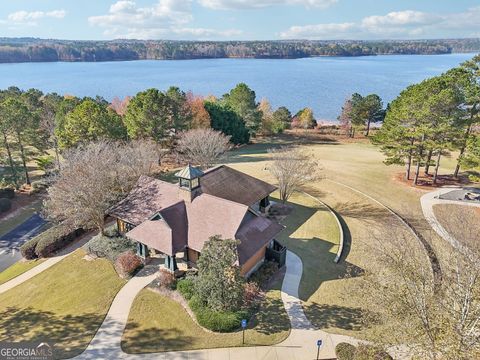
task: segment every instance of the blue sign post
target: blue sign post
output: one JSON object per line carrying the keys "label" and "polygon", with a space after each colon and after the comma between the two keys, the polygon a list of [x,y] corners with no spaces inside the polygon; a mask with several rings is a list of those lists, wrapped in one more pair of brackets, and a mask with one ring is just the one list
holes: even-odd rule
{"label": "blue sign post", "polygon": [[317,341],[317,360],[319,360],[319,355],[320,349],[323,343],[324,342],[320,339],[318,340]]}
{"label": "blue sign post", "polygon": [[247,321],[246,319],[242,319],[241,323],[242,331],[242,344],[245,344],[245,329],[247,326]]}

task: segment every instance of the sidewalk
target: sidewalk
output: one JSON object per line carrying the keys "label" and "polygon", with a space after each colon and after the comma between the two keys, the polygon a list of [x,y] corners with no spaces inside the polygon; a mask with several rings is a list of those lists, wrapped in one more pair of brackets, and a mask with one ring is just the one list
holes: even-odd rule
{"label": "sidewalk", "polygon": [[335,345],[341,342],[359,343],[356,339],[345,336],[329,334],[320,330],[315,330],[304,314],[301,302],[298,298],[298,290],[303,270],[303,266],[300,258],[288,250],[286,264],[286,272],[282,287],[282,298],[286,310],[291,322],[291,332],[288,338],[280,344],[272,346],[240,347],[146,354],[127,354],[122,351],[120,345],[124,329],[126,325],[130,309],[137,294],[156,277],[154,267],[147,267],[141,271],[124,286],[116,296],[104,321],[86,350],[74,359],[165,359],[231,360],[239,359],[260,360],[297,360],[316,359],[317,351],[317,340],[322,340],[323,344],[320,350],[320,359],[335,359]]}

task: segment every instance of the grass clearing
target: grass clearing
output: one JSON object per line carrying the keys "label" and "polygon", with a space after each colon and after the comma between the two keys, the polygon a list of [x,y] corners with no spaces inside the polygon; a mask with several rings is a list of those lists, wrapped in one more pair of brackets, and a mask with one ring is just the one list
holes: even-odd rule
{"label": "grass clearing", "polygon": [[104,318],[114,297],[126,281],[119,278],[109,261],[102,259],[88,261],[84,259],[85,251],[79,249],[55,265],[22,284],[0,295],[0,341],[46,341],[54,345],[56,358],[68,358],[79,354],[87,347]]}
{"label": "grass clearing", "polygon": [[22,274],[45,261],[47,259],[35,259],[33,260],[19,261],[9,267],[0,273],[0,285]]}
{"label": "grass clearing", "polygon": [[137,296],[130,311],[128,322],[122,340],[122,349],[128,353],[145,353],[225,347],[264,345],[272,345],[281,342],[288,336],[290,329],[290,323],[282,302],[280,292],[280,280],[268,292],[265,300],[257,314],[256,318],[250,323],[248,328],[245,332],[245,345],[242,345],[242,335],[241,331],[225,334],[214,333],[205,330],[195,323],[190,316],[180,304],[166,297],[147,289],[142,290]]}

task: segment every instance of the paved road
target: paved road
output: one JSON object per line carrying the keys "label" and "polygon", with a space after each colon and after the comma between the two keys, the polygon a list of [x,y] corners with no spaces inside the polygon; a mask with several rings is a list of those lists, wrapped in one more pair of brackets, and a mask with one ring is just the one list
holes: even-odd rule
{"label": "paved road", "polygon": [[21,255],[18,248],[26,241],[39,234],[46,223],[47,222],[36,213],[24,222],[8,233],[0,237],[0,272],[10,266],[17,261],[21,259]]}

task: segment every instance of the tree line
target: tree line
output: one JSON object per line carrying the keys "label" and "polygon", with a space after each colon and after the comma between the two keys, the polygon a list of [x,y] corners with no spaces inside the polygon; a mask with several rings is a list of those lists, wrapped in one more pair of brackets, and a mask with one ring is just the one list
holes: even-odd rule
{"label": "tree line", "polygon": [[[418,184],[421,169],[423,166],[425,175],[429,175],[433,166],[433,183],[437,184],[439,167],[442,158],[452,151],[458,151],[457,163],[453,176],[458,177],[461,167],[468,169],[480,169],[480,136],[479,132],[480,120],[480,54],[472,59],[440,75],[410,86],[403,91],[387,108],[385,119],[382,126],[373,138],[373,142],[379,145],[386,158],[385,163],[406,165],[405,180],[411,180],[412,167],[415,167],[413,178],[413,184]],[[472,175],[477,181],[479,176]]]}
{"label": "tree line", "polygon": [[157,59],[243,58],[301,58],[315,56],[358,56],[388,54],[442,54],[460,52],[473,52],[480,51],[480,39],[405,40],[364,41],[344,40],[334,41],[304,40],[266,41],[176,41],[159,40],[155,41],[127,40],[97,41],[49,40],[30,38],[0,38],[0,63],[15,62],[87,61],[85,62]]}
{"label": "tree line", "polygon": [[3,166],[2,181],[18,188],[24,183],[31,185],[31,178],[28,163],[34,159],[42,169],[49,166],[61,170],[61,153],[84,144],[101,140],[121,141],[140,140],[151,140],[161,148],[172,149],[176,144],[181,133],[190,129],[211,129],[224,133],[233,144],[248,143],[251,137],[261,133],[269,134],[281,132],[292,124],[292,115],[285,106],[273,111],[266,98],[257,103],[255,92],[245,84],[241,83],[220,98],[210,97],[204,98],[182,91],[176,87],[171,87],[165,91],[151,88],[138,93],[134,96],[123,99],[116,98],[110,103],[101,97],[84,97],[64,96],[54,93],[44,94],[36,89],[23,91],[13,86],[0,92],[0,122],[1,162]]}

